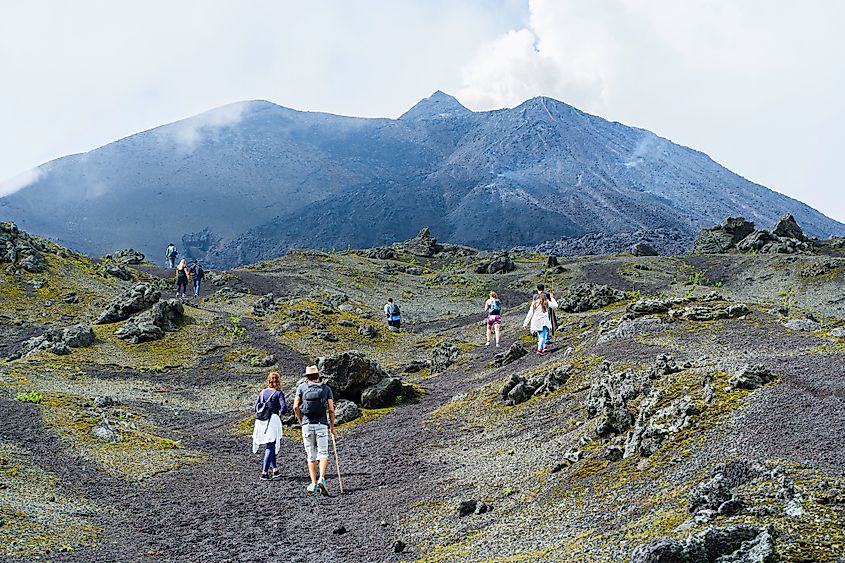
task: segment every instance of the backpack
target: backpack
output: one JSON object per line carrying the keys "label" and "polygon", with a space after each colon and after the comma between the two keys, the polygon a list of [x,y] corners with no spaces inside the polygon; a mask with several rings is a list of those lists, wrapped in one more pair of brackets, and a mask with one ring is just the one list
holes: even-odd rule
{"label": "backpack", "polygon": [[399,316],[400,314],[400,309],[398,305],[399,304],[393,303],[391,308],[390,310],[391,316]]}
{"label": "backpack", "polygon": [[196,278],[200,280],[204,278],[204,270],[200,264],[196,264],[194,268],[194,274]]}
{"label": "backpack", "polygon": [[300,408],[302,413],[308,417],[309,421],[321,419],[325,415],[327,408],[323,400],[323,384],[319,383],[313,383],[309,382],[306,387],[301,396],[301,403]]}
{"label": "backpack", "polygon": [[169,258],[175,257],[178,253],[178,252],[175,246],[170,246],[172,247],[168,247],[166,255]]}
{"label": "backpack", "polygon": [[268,421],[268,426],[272,415],[270,404],[275,394],[274,392],[266,401],[262,401],[260,393],[259,396],[258,402],[255,406],[255,419],[261,421]]}
{"label": "backpack", "polygon": [[495,298],[491,304],[489,314],[492,315],[501,315],[501,304],[499,300]]}

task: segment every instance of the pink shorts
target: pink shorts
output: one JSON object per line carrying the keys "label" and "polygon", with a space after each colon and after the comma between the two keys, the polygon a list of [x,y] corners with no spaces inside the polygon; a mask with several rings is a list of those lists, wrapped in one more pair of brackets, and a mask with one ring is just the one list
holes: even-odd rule
{"label": "pink shorts", "polygon": [[496,324],[501,324],[501,316],[499,315],[488,315],[487,320],[487,324],[491,326],[495,325]]}

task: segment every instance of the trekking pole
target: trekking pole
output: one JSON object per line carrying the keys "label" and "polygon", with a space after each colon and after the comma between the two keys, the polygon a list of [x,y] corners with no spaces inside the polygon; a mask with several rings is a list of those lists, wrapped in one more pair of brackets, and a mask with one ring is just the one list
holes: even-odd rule
{"label": "trekking pole", "polygon": [[332,433],[332,442],[333,442],[335,458],[339,484],[340,494],[343,494],[343,486],[341,474],[341,471],[335,436]]}

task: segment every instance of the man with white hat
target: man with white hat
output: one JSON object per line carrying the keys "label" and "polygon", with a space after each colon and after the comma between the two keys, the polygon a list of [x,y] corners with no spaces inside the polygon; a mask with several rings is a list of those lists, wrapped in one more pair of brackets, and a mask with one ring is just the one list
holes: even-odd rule
{"label": "man with white hat", "polygon": [[[311,483],[307,488],[308,493],[320,491],[323,495],[329,495],[325,479],[329,456],[328,438],[330,433],[334,437],[335,415],[333,395],[330,387],[319,381],[320,374],[316,365],[306,367],[305,376],[306,380],[296,388],[293,410],[302,428],[302,437],[307,455],[308,467]],[[316,475],[319,461],[319,479]]]}

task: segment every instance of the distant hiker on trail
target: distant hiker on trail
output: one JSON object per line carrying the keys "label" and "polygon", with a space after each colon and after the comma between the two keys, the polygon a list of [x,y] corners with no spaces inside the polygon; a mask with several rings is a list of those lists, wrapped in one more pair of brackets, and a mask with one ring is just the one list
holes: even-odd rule
{"label": "distant hiker on trail", "polygon": [[199,296],[201,288],[201,283],[204,278],[204,270],[198,260],[194,259],[189,269],[191,277],[193,288],[194,296],[197,297]]}
{"label": "distant hiker on trail", "polygon": [[387,321],[388,326],[394,327],[396,330],[400,329],[401,321],[401,313],[399,305],[395,303],[392,297],[389,297],[384,307],[384,311]]}
{"label": "distant hiker on trail", "polygon": [[[294,413],[302,428],[302,436],[307,456],[308,469],[311,483],[307,488],[308,493],[320,491],[323,495],[329,495],[325,479],[329,456],[329,433],[334,437],[335,415],[335,410],[332,390],[327,386],[319,381],[319,372],[317,366],[313,365],[306,368],[305,376],[306,380],[297,387],[294,402]],[[317,476],[319,462],[319,480]]]}
{"label": "distant hiker on trail", "polygon": [[523,324],[524,329],[530,327],[531,334],[536,334],[538,339],[537,350],[537,355],[544,355],[546,351],[546,345],[551,327],[551,318],[552,310],[558,307],[552,291],[547,298],[547,294],[542,290],[532,302]]}
{"label": "distant hiker on trail", "polygon": [[282,428],[280,416],[286,412],[287,407],[284,395],[281,390],[280,373],[272,372],[267,375],[267,388],[260,392],[254,404],[255,422],[252,438],[253,442],[253,454],[258,452],[260,445],[265,445],[263,468],[259,479],[266,480],[277,479],[281,477],[277,464],[277,456],[280,452],[282,433]]}
{"label": "distant hiker on trail", "polygon": [[182,259],[179,263],[176,269],[176,283],[177,287],[176,296],[177,298],[181,297],[185,299],[186,295],[187,287],[190,274],[184,259]]}
{"label": "distant hiker on trail", "polygon": [[[553,309],[550,313],[551,324],[550,331],[547,341],[551,342],[557,329],[557,321],[555,313]],[[541,283],[536,285],[536,291],[533,297],[534,301],[538,298],[540,294],[545,294],[547,300],[551,300],[551,293],[545,291],[544,284]]]}
{"label": "distant hiker on trail", "polygon": [[165,255],[168,262],[168,267],[172,269],[176,267],[176,260],[178,255],[178,251],[174,243],[170,243],[167,247]]}
{"label": "distant hiker on trail", "polygon": [[499,299],[495,291],[491,291],[489,297],[485,303],[484,309],[487,316],[486,325],[486,346],[489,346],[491,342],[491,327],[495,330],[495,346],[499,348],[500,338],[500,331],[502,307]]}

